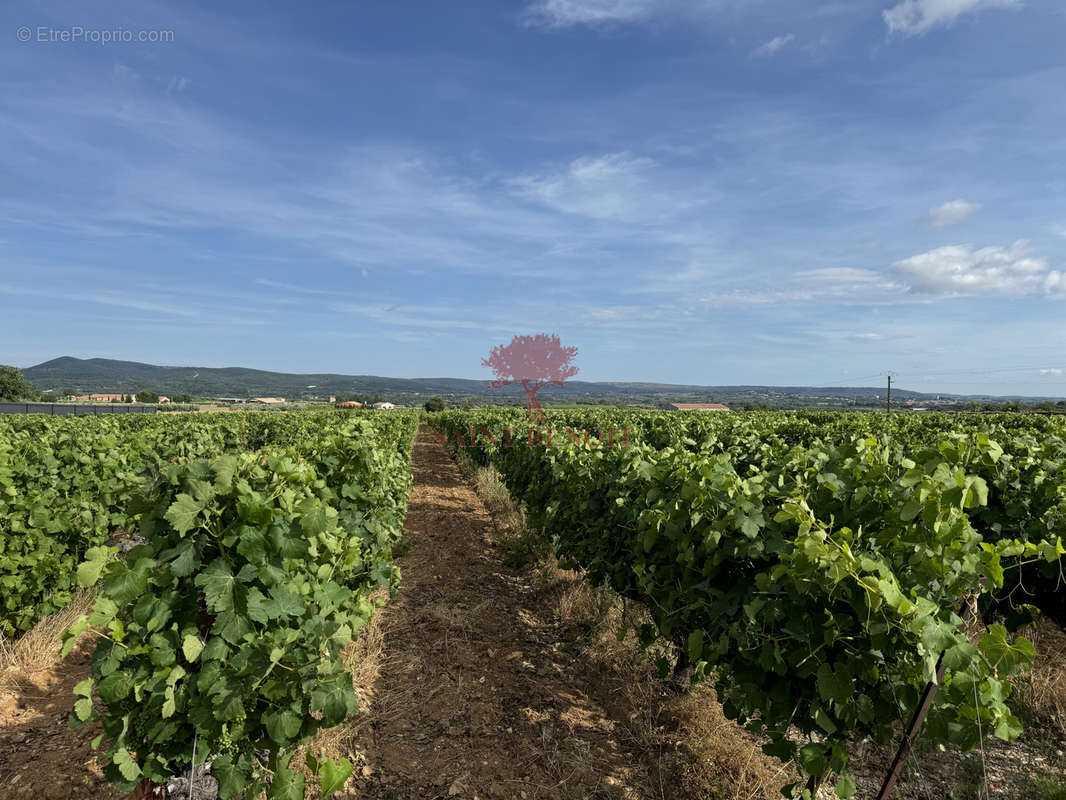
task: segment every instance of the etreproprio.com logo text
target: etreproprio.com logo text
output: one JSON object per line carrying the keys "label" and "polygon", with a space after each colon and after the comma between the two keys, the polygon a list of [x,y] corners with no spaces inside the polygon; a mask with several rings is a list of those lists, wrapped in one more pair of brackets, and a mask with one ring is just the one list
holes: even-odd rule
{"label": "etreproprio.com logo text", "polygon": [[105,45],[110,44],[137,43],[166,43],[173,42],[175,38],[174,31],[161,29],[93,28],[75,25],[67,27],[39,26],[20,26],[16,32],[16,39],[21,42],[44,43],[85,43]]}

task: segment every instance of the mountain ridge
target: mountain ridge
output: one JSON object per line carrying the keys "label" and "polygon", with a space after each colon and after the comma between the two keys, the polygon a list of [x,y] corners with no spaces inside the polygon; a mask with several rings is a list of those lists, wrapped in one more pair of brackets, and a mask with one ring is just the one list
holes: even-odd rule
{"label": "mountain ridge", "polygon": [[[164,394],[189,394],[199,397],[231,397],[282,396],[293,399],[346,395],[403,395],[412,397],[429,395],[510,398],[522,396],[521,387],[513,386],[490,391],[487,380],[459,378],[395,378],[382,376],[333,373],[287,373],[243,367],[170,366],[103,358],[81,359],[63,356],[21,370],[26,378],[43,390],[76,389],[79,393],[152,391]],[[791,398],[827,398],[874,402],[884,395],[883,387],[845,387],[675,384],[631,381],[570,381],[563,387],[550,386],[541,391],[543,397],[564,400],[630,400],[659,401],[674,399],[745,402]],[[902,401],[913,400],[989,398],[993,396],[925,393],[893,388],[893,398]]]}

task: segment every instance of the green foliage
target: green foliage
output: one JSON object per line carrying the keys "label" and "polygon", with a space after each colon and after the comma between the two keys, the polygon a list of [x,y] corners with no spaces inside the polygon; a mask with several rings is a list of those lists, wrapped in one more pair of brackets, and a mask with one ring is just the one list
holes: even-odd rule
{"label": "green foliage", "polygon": [[[332,410],[278,415],[212,414],[176,417],[145,415],[58,417],[31,415],[0,416],[0,630],[7,634],[29,629],[42,614],[50,613],[68,603],[76,571],[91,548],[102,546],[117,529],[135,530],[141,513],[130,504],[141,491],[147,474],[176,459],[211,458],[229,452],[255,450],[275,444],[316,441],[344,419]],[[391,437],[398,435],[391,426],[411,426],[411,417],[402,413],[391,423],[383,419],[375,423]]]}
{"label": "green foliage", "polygon": [[159,395],[153,391],[142,390],[136,394],[136,400],[140,403],[156,403],[159,399]]}
{"label": "green foliage", "polygon": [[439,412],[445,410],[445,404],[444,399],[438,396],[434,396],[425,402],[424,409],[428,412]]}
{"label": "green foliage", "polygon": [[[549,413],[552,430],[528,431],[520,416],[506,412],[445,412],[430,419],[454,447],[463,447],[479,464],[489,460],[501,471],[513,496],[525,504],[531,524],[553,540],[559,556],[586,569],[588,577],[646,605],[655,623],[640,631],[646,644],[658,637],[674,642],[696,667],[697,677],[713,674],[726,715],[769,740],[767,753],[796,761],[812,777],[836,773],[841,797],[854,790],[847,775],[847,741],[866,735],[889,742],[894,721],[911,712],[942,656],[948,671],[924,730],[932,737],[975,748],[981,731],[1012,740],[1021,729],[1006,703],[1010,677],[1033,661],[1032,645],[995,624],[976,647],[965,636],[960,613],[973,598],[1002,586],[1007,574],[1023,561],[1060,569],[1065,532],[1066,452],[1061,426],[982,418],[985,431],[963,422],[946,431],[945,420],[899,416],[746,414],[685,417],[648,411]],[[798,749],[787,734],[794,726],[808,738]]]}
{"label": "green foliage", "polygon": [[[408,459],[415,418],[409,413],[371,419],[328,412],[286,415],[264,426],[225,414],[244,427],[235,450],[203,459],[159,460],[148,466],[128,510],[146,541],[122,559],[108,562],[111,548],[91,548],[77,572],[81,585],[92,585],[102,573],[95,608],[66,634],[65,651],[87,627],[101,634],[92,660],[91,678],[79,685],[71,724],[83,724],[98,718],[91,699],[95,695],[104,704],[105,776],[121,791],[131,791],[143,778],[158,784],[190,763],[193,741],[212,755],[223,798],[254,796],[265,788],[268,797],[303,798],[305,778],[287,767],[292,752],[321,728],[338,724],[356,711],[356,697],[340,653],[372,615],[371,591],[395,585],[399,573],[391,564],[391,548],[401,535],[410,475]],[[351,772],[350,762],[315,762],[324,797],[340,789]],[[256,750],[270,753],[268,772],[257,765]],[[244,449],[260,438],[268,440],[261,450]],[[279,437],[298,444],[273,444]]]}
{"label": "green foliage", "polygon": [[1066,780],[1061,773],[1047,772],[1031,778],[1020,790],[1019,800],[1066,800]]}
{"label": "green foliage", "polygon": [[24,377],[21,371],[12,366],[0,365],[0,400],[16,401],[25,400],[36,400],[40,398],[40,391]]}
{"label": "green foliage", "polygon": [[348,758],[342,758],[337,761],[317,757],[309,750],[306,756],[306,763],[308,767],[320,780],[321,797],[327,798],[342,790],[355,769],[352,763]]}

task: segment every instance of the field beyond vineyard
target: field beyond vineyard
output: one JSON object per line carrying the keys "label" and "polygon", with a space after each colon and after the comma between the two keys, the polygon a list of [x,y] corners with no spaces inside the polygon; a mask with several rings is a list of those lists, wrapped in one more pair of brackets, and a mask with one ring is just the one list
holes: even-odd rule
{"label": "field beyond vineyard", "polygon": [[[520,413],[496,410],[429,414],[414,445],[415,415],[321,412],[268,415],[223,414],[140,419],[0,419],[0,597],[6,634],[0,700],[0,782],[12,797],[121,797],[186,770],[196,741],[225,797],[270,787],[270,796],[398,798],[770,798],[788,783],[821,785],[819,796],[873,797],[922,690],[937,678],[939,690],[896,797],[1060,799],[1066,792],[1066,674],[1061,573],[1066,517],[1066,430],[1057,420],[1009,415],[963,417],[761,413],[711,416],[616,410],[554,411],[535,437]],[[74,623],[81,637],[65,636],[69,658],[60,661],[61,631]]]}

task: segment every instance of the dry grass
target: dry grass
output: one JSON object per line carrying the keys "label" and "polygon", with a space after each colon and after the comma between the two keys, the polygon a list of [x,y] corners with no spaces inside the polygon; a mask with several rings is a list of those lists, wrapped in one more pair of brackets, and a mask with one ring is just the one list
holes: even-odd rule
{"label": "dry grass", "polygon": [[476,490],[486,507],[494,514],[520,513],[512,500],[499,472],[494,466],[478,468],[474,474],[474,485]]}
{"label": "dry grass", "polygon": [[[553,607],[563,623],[585,631],[583,656],[601,670],[620,699],[619,707],[628,711],[624,729],[631,746],[651,765],[657,784],[670,789],[662,796],[674,798],[712,798],[716,800],[769,800],[780,797],[780,787],[796,777],[792,769],[763,754],[760,741],[725,717],[712,688],[702,684],[678,693],[678,684],[660,679],[654,661],[661,657],[672,663],[676,655],[670,645],[657,645],[643,652],[632,629],[649,620],[646,610],[631,603],[625,605],[610,589],[593,587],[578,573],[559,568],[552,558],[538,565],[540,586],[554,596]],[[620,641],[617,633],[624,624],[629,633]]]}
{"label": "dry grass", "polygon": [[77,591],[67,606],[53,614],[40,619],[34,628],[17,638],[12,639],[0,635],[0,695],[18,691],[37,674],[52,667],[59,662],[62,645],[62,635],[77,619],[91,610],[95,595],[94,591]]}
{"label": "dry grass", "polygon": [[780,797],[780,786],[798,778],[791,767],[765,755],[755,738],[725,717],[712,689],[701,685],[688,694],[676,698],[668,704],[667,713],[677,721],[680,745],[664,762],[663,767],[681,797],[711,797],[726,800],[767,800]]}
{"label": "dry grass", "polygon": [[[647,766],[655,796],[677,800],[777,800],[781,786],[798,777],[793,769],[762,753],[760,741],[725,717],[711,687],[703,685],[679,693],[677,684],[660,679],[654,661],[660,657],[673,661],[673,645],[655,645],[647,651],[641,649],[634,630],[650,619],[644,607],[623,601],[614,591],[590,585],[579,572],[562,569],[543,543],[531,548],[540,601],[579,642],[583,660],[603,676],[604,694],[613,698],[611,705],[620,720],[626,742]],[[476,467],[469,463],[461,465],[495,520],[508,555],[518,541],[542,541],[526,528],[524,515],[507,492],[498,472],[492,467]],[[563,765],[568,770],[589,768],[571,761]],[[617,632],[624,627],[628,633],[620,639]]]}
{"label": "dry grass", "polygon": [[505,563],[512,568],[522,568],[541,561],[550,556],[550,544],[528,529],[524,508],[513,500],[497,469],[493,466],[481,467],[474,464],[464,453],[460,458],[459,465],[464,474],[471,483],[492,517],[497,531],[492,541],[503,552]]}
{"label": "dry grass", "polygon": [[1015,681],[1016,698],[1029,709],[1038,723],[1046,726],[1061,736],[1066,736],[1066,632],[1050,621],[1043,621],[1032,631],[1024,634],[1035,645],[1036,655],[1032,671],[1022,679]]}
{"label": "dry grass", "polygon": [[478,467],[473,469],[472,480],[476,491],[495,521],[497,528],[511,535],[528,535],[524,509],[520,505],[515,503],[503,481],[502,476],[495,467],[491,465],[487,467]]}

